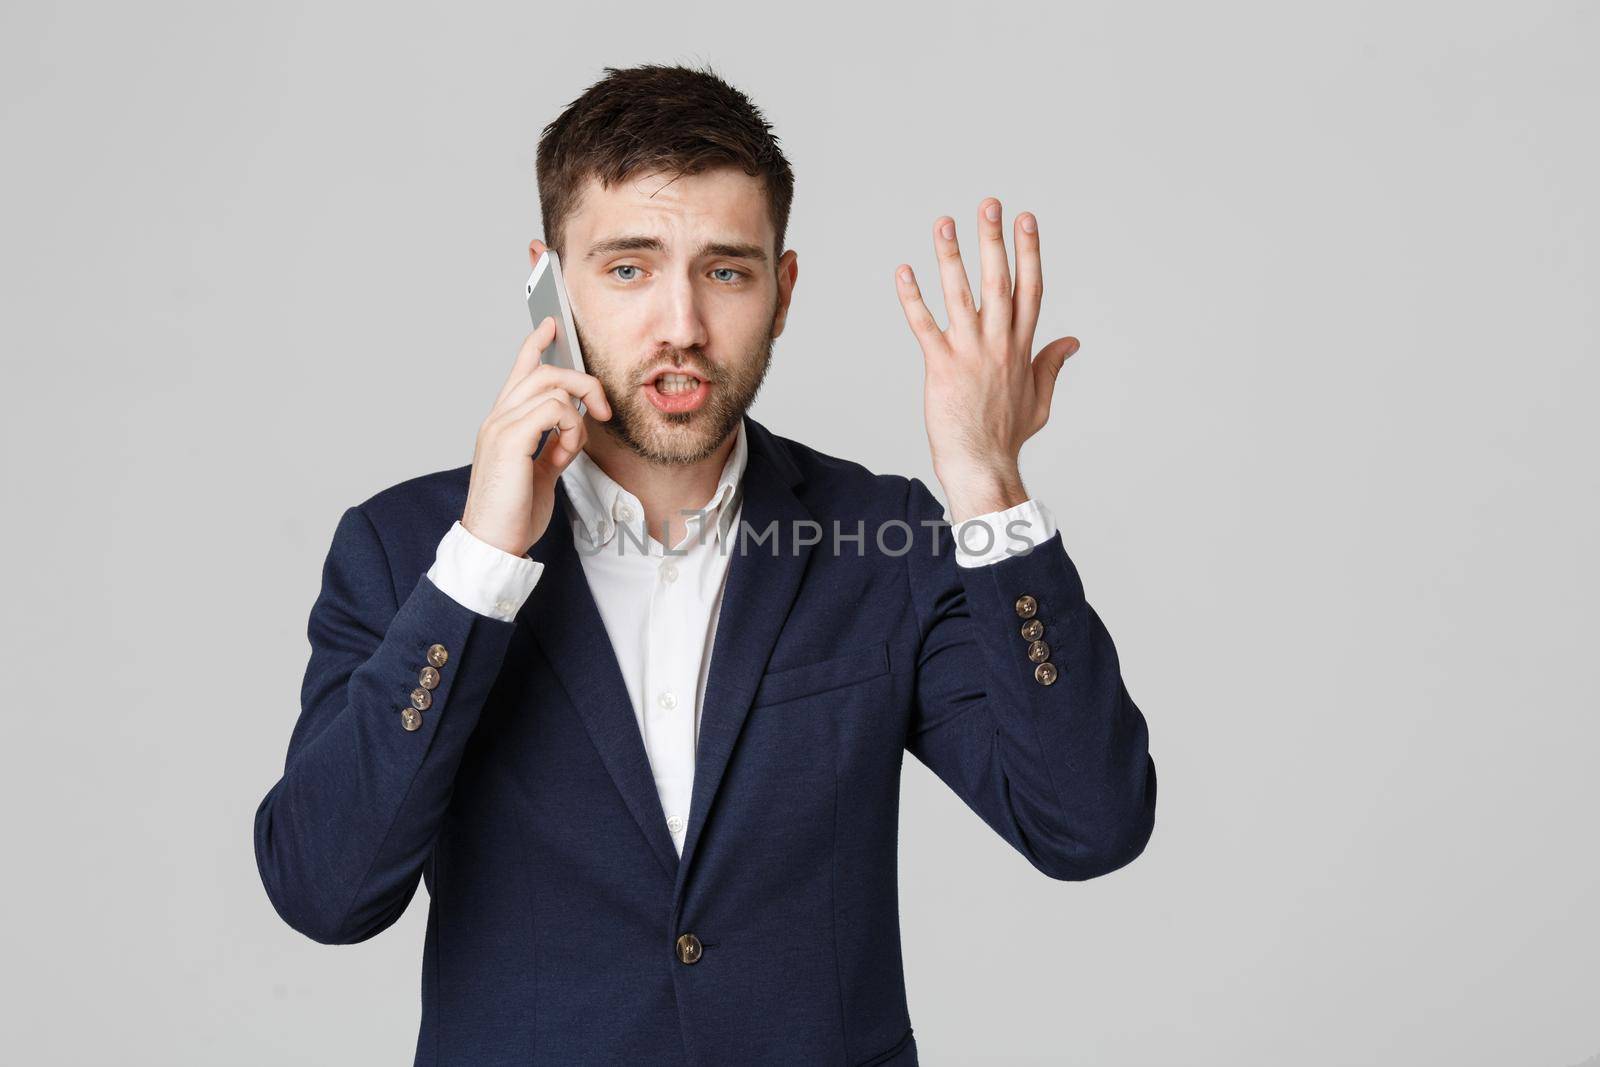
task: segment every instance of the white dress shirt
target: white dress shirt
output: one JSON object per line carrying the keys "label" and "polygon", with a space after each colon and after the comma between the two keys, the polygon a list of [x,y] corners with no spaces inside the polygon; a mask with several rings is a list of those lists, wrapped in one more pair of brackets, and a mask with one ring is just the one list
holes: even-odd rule
{"label": "white dress shirt", "polygon": [[[626,683],[674,846],[681,856],[688,821],[701,710],[731,553],[721,545],[737,533],[748,448],[743,421],[711,499],[688,518],[686,534],[670,552],[644,526],[644,509],[637,497],[613,480],[584,452],[577,455],[561,476],[575,513],[574,545]],[[441,591],[466,608],[505,621],[513,621],[537,583],[544,565],[526,556],[514,556],[475,537],[458,520],[442,539],[427,576]],[[956,563],[969,568],[993,563],[1026,543],[1039,544],[1057,532],[1052,514],[1032,499],[1008,509],[975,517],[954,529]]]}

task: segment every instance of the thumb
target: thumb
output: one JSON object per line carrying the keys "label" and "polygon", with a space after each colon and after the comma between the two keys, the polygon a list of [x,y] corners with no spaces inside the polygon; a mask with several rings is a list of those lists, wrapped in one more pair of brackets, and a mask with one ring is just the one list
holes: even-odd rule
{"label": "thumb", "polygon": [[1033,361],[1032,366],[1035,379],[1036,394],[1048,410],[1057,379],[1066,360],[1077,351],[1080,346],[1076,338],[1068,336],[1053,341],[1040,351]]}

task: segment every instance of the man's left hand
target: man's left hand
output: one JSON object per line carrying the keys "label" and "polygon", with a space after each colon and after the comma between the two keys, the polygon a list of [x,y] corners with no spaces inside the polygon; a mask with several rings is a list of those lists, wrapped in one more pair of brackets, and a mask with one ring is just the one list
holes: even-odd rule
{"label": "man's left hand", "polygon": [[1014,290],[1001,225],[999,199],[987,198],[978,208],[983,307],[976,308],[950,216],[936,220],[933,236],[950,328],[941,331],[925,304],[909,264],[896,267],[896,283],[904,312],[925,356],[925,417],[935,473],[946,492],[953,525],[977,515],[1012,507],[1029,499],[1021,483],[1018,459],[1022,444],[1047,423],[1056,378],[1065,362],[1080,346],[1071,335],[1051,342],[1029,358],[1043,292],[1037,224],[1031,212],[1016,217],[1017,276]]}

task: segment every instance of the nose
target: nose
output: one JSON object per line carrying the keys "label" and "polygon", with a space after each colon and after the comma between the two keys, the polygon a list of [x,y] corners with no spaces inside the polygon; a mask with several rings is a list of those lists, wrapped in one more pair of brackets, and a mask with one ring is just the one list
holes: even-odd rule
{"label": "nose", "polygon": [[694,280],[687,277],[676,277],[672,282],[658,287],[657,292],[662,295],[663,305],[659,310],[659,321],[656,340],[658,347],[669,348],[677,352],[702,350],[708,341],[706,326],[698,301]]}

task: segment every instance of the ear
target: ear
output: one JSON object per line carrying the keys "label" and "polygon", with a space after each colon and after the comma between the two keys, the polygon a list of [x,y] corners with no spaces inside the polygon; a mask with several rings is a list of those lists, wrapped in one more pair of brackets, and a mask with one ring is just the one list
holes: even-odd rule
{"label": "ear", "polygon": [[785,325],[787,312],[792,298],[793,289],[798,275],[798,267],[797,254],[791,249],[784,253],[777,264],[777,306],[772,327],[772,335],[775,339],[780,335]]}
{"label": "ear", "polygon": [[546,247],[542,241],[537,238],[533,238],[530,242],[529,248],[530,268],[536,264]]}

